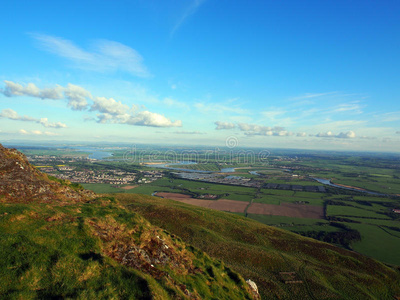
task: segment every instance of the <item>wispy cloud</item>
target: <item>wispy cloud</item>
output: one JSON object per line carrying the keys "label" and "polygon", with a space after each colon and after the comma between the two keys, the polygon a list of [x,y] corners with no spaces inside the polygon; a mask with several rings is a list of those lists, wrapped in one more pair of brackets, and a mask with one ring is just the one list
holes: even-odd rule
{"label": "wispy cloud", "polygon": [[34,38],[40,49],[44,50],[51,53],[69,60],[73,63],[75,67],[87,70],[103,72],[108,72],[123,71],[139,77],[148,77],[150,74],[144,64],[142,56],[134,49],[118,42],[106,40],[98,40],[91,42],[91,50],[86,50],[80,47],[73,42],[63,38],[43,34],[33,33],[29,35]]}
{"label": "wispy cloud", "polygon": [[392,122],[400,120],[400,111],[392,111],[394,112],[385,113],[377,115],[375,115],[376,120],[382,122]]}
{"label": "wispy cloud", "polygon": [[354,113],[361,114],[362,112],[362,106],[358,103],[343,103],[345,104],[341,104],[331,110],[334,113],[352,112]]}
{"label": "wispy cloud", "polygon": [[172,133],[177,134],[192,135],[197,135],[206,134],[205,132],[195,131],[176,131]]}
{"label": "wispy cloud", "polygon": [[192,0],[185,10],[183,14],[181,16],[177,21],[171,31],[170,35],[173,36],[175,33],[187,19],[187,18],[196,13],[196,12],[199,8],[206,0]]}
{"label": "wispy cloud", "polygon": [[176,108],[181,109],[186,109],[186,110],[190,109],[188,105],[186,103],[182,102],[179,101],[171,98],[163,98],[165,99],[161,102],[165,105]]}
{"label": "wispy cloud", "polygon": [[314,98],[317,98],[330,95],[336,94],[338,92],[326,92],[324,93],[306,93],[300,96],[290,98],[290,100],[302,100]]}
{"label": "wispy cloud", "polygon": [[194,104],[194,107],[202,113],[207,114],[213,113],[220,114],[228,112],[229,113],[239,114],[246,115],[244,114],[249,114],[249,110],[241,108],[240,106],[236,105],[229,105],[218,103],[207,103],[199,102]]}

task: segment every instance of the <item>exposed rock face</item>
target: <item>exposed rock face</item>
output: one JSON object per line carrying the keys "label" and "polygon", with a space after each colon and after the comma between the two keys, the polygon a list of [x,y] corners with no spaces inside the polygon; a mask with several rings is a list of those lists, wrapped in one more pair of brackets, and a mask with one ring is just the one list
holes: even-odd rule
{"label": "exposed rock face", "polygon": [[74,190],[67,186],[51,181],[46,174],[42,173],[29,163],[26,156],[14,149],[10,149],[3,147],[0,143],[0,201],[27,202],[31,201],[40,202],[49,202],[58,201],[62,204],[65,204],[83,201],[92,195],[90,192],[79,192]]}
{"label": "exposed rock face", "polygon": [[255,282],[250,279],[249,279],[247,280],[246,281],[246,282],[249,286],[253,294],[255,300],[256,299],[261,299],[260,294],[259,296],[258,288]]}

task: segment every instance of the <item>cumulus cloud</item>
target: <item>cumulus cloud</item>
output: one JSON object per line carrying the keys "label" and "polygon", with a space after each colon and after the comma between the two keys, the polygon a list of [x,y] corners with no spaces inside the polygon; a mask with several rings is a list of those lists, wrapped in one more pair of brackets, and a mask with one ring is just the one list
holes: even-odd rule
{"label": "cumulus cloud", "polygon": [[216,126],[216,130],[221,130],[232,129],[236,127],[236,125],[235,124],[230,122],[225,122],[217,121],[214,123]]}
{"label": "cumulus cloud", "polygon": [[129,110],[129,106],[125,105],[121,101],[117,101],[112,98],[98,97],[97,97],[93,99],[93,103],[90,109],[90,111],[96,111],[100,112],[104,114],[113,115],[124,115]]}
{"label": "cumulus cloud", "polygon": [[350,131],[346,132],[342,132],[337,135],[337,138],[355,138],[356,136],[356,135],[353,131]]}
{"label": "cumulus cloud", "polygon": [[181,127],[182,125],[181,120],[173,121],[160,114],[148,111],[141,111],[137,112],[135,107],[130,108],[130,107],[112,98],[98,97],[93,99],[93,104],[90,109],[90,111],[97,111],[101,113],[96,115],[98,118],[97,123],[112,123],[134,125],[140,126],[159,127]]}
{"label": "cumulus cloud", "polygon": [[330,131],[326,132],[321,132],[317,134],[316,133],[316,137],[335,137],[335,135]]}
{"label": "cumulus cloud", "polygon": [[53,123],[49,122],[47,118],[36,119],[28,116],[21,116],[15,111],[11,109],[3,109],[0,113],[0,118],[4,118],[12,120],[22,121],[29,122],[34,122],[43,125],[44,127],[53,128],[65,128],[68,126],[67,125],[60,122]]}
{"label": "cumulus cloud", "polygon": [[37,121],[37,120],[31,117],[27,116],[21,116],[15,111],[11,109],[3,109],[0,114],[0,118],[6,118],[12,120],[24,121],[33,122]]}
{"label": "cumulus cloud", "polygon": [[272,127],[268,126],[263,126],[254,124],[242,123],[238,123],[238,128],[242,131],[247,135],[251,136],[252,135],[275,136],[292,136],[293,134],[292,132],[286,131],[284,127],[276,126]]}
{"label": "cumulus cloud", "polygon": [[46,131],[34,130],[29,131],[22,129],[20,129],[19,132],[20,134],[27,135],[36,135],[53,136],[57,136],[60,134],[51,132]]}
{"label": "cumulus cloud", "polygon": [[298,137],[305,137],[308,135],[304,132],[300,132],[295,135]]}
{"label": "cumulus cloud", "polygon": [[129,117],[124,123],[126,124],[142,126],[159,127],[180,127],[182,126],[182,122],[180,120],[172,121],[164,116],[160,114],[147,111],[144,111],[140,112],[135,115]]}
{"label": "cumulus cloud", "polygon": [[92,96],[90,92],[79,86],[71,84],[68,84],[66,88],[64,88],[64,90],[65,98],[68,99],[68,106],[72,108],[70,109],[77,110],[82,110],[86,109],[88,105],[87,98],[92,99]]}
{"label": "cumulus cloud", "polygon": [[326,132],[322,132],[315,135],[316,137],[331,138],[341,138],[345,139],[354,138],[356,137],[356,133],[355,135],[354,131],[340,132],[340,133],[336,135],[330,131]]}
{"label": "cumulus cloud", "polygon": [[216,123],[215,121],[216,129],[217,130],[230,129],[237,128],[241,131],[243,131],[245,135],[250,136],[256,135],[267,136],[293,136],[295,133],[288,131],[283,127],[277,126],[272,127],[268,126],[261,126],[261,125],[245,123],[241,122],[236,124],[234,123],[217,121]]}
{"label": "cumulus cloud", "polygon": [[92,71],[107,72],[123,71],[139,77],[147,77],[150,75],[147,69],[144,65],[142,56],[134,49],[121,43],[107,40],[97,40],[91,43],[91,50],[86,50],[80,47],[73,42],[63,38],[42,34],[37,34],[30,34],[37,42],[39,47],[44,50],[69,60],[78,68]]}
{"label": "cumulus cloud", "polygon": [[51,99],[55,100],[63,98],[62,92],[64,88],[57,86],[54,88],[39,89],[35,84],[29,83],[25,86],[14,82],[5,80],[6,87],[2,91],[3,94],[8,97],[19,96],[29,96],[44,99]]}
{"label": "cumulus cloud", "polygon": [[[68,100],[68,106],[73,110],[83,110],[89,108],[89,111],[97,112],[97,123],[115,123],[141,126],[160,127],[181,127],[182,123],[180,120],[172,121],[163,115],[145,110],[146,111],[138,111],[136,106],[129,107],[129,106],[112,98],[100,97],[93,97],[91,93],[80,86],[69,84],[65,87],[58,86],[54,88],[54,93],[49,89],[40,89],[31,83],[25,86],[8,81],[5,81],[6,87],[0,92],[9,97],[16,96],[28,96],[37,97],[45,99],[60,99],[64,98]],[[27,121],[31,121],[39,123],[46,127],[57,128],[65,128],[67,125],[60,123],[51,123],[45,118],[40,120],[32,118],[26,116],[22,117],[12,110],[3,110],[1,117],[17,120]],[[177,105],[182,103],[167,98],[166,105]],[[46,98],[45,95],[54,95],[57,93],[57,97],[51,98]],[[88,100],[93,101],[90,105]]]}
{"label": "cumulus cloud", "polygon": [[1,92],[3,94],[8,97],[21,96],[28,96],[43,99],[59,100],[64,98],[68,100],[68,105],[71,109],[76,110],[81,110],[86,109],[88,105],[87,98],[91,99],[92,97],[90,93],[83,88],[79,86],[71,84],[68,84],[66,88],[58,85],[56,87],[40,89],[34,83],[29,83],[25,86],[11,81],[4,81],[6,86]]}
{"label": "cumulus cloud", "polygon": [[39,123],[45,127],[50,128],[66,128],[67,126],[66,124],[59,122],[49,122],[47,118],[42,118],[36,123]]}

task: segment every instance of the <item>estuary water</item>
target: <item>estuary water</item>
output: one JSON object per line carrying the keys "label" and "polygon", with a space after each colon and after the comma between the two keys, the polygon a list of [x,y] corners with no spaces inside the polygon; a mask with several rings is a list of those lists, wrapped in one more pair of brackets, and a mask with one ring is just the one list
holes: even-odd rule
{"label": "estuary water", "polygon": [[98,148],[82,147],[75,147],[74,149],[81,151],[90,153],[88,157],[90,159],[94,159],[101,160],[112,156],[112,153],[110,152],[99,150]]}

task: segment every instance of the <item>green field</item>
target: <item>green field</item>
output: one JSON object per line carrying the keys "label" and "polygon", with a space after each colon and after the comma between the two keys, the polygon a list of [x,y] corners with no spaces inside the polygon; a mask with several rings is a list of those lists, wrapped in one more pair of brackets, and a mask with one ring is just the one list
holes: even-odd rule
{"label": "green field", "polygon": [[383,214],[380,214],[379,211],[376,211],[354,207],[344,206],[333,205],[329,205],[327,211],[327,215],[330,216],[347,216],[371,218],[382,219],[389,219],[391,218]]}
{"label": "green field", "polygon": [[387,263],[398,265],[400,265],[400,257],[399,253],[400,245],[400,238],[398,235],[397,237],[390,234],[385,230],[375,225],[346,223],[351,227],[357,230],[361,233],[362,237],[362,241],[354,244],[353,245],[354,250],[364,254],[368,256],[373,257]]}

